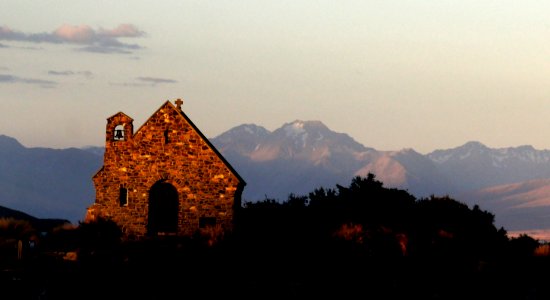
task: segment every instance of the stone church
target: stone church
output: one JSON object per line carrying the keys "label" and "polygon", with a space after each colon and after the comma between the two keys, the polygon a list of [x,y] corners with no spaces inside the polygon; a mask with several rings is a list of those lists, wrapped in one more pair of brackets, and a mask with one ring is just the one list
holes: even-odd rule
{"label": "stone church", "polygon": [[132,118],[122,112],[107,118],[104,164],[93,177],[96,194],[95,203],[88,208],[85,222],[92,221],[100,217],[112,220],[118,224],[126,238],[139,238],[163,235],[188,236],[194,235],[203,228],[215,227],[223,232],[232,230],[236,210],[241,204],[241,194],[246,183],[181,109],[182,99],[177,99],[174,104],[167,100],[135,133]]}

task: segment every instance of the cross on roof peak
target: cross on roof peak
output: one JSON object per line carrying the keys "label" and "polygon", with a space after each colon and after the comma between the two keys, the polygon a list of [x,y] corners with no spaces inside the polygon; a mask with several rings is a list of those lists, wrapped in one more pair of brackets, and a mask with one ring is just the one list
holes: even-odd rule
{"label": "cross on roof peak", "polygon": [[175,102],[177,108],[181,110],[181,106],[183,103],[183,102],[179,97]]}

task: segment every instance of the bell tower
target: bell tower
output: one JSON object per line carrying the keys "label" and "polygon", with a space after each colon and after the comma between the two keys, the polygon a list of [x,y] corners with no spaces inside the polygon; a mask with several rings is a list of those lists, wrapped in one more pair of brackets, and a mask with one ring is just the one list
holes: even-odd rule
{"label": "bell tower", "polygon": [[119,142],[130,141],[133,136],[133,119],[125,114],[120,112],[112,116],[107,119],[106,134],[106,147],[110,144],[114,142]]}

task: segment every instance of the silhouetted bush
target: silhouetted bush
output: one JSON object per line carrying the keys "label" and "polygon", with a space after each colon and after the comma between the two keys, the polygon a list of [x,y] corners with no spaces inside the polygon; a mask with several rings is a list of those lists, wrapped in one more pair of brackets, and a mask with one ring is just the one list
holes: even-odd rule
{"label": "silhouetted bush", "polygon": [[[495,216],[476,205],[472,208],[447,196],[417,199],[406,191],[385,187],[372,173],[365,177],[354,177],[349,186],[336,185],[335,189],[321,187],[304,196],[291,194],[285,202],[267,198],[256,202],[246,202],[236,210],[235,230],[228,235],[219,227],[201,228],[194,237],[161,236],[139,241],[123,241],[121,229],[113,221],[101,218],[74,228],[64,227],[53,231],[47,238],[49,249],[56,248],[79,253],[76,265],[63,277],[72,282],[73,292],[89,287],[113,288],[120,297],[158,298],[175,292],[196,291],[199,295],[236,296],[252,298],[326,297],[345,298],[357,297],[390,299],[395,298],[450,299],[479,298],[526,298],[526,292],[540,295],[548,277],[535,277],[536,272],[550,268],[550,261],[546,255],[534,255],[535,249],[539,249],[539,242],[526,235],[509,239],[504,228],[497,229],[494,224]],[[13,223],[3,236],[26,236],[25,226]],[[96,298],[105,292],[96,288],[90,295]],[[64,284],[51,288],[63,294]]]}
{"label": "silhouetted bush", "polygon": [[27,239],[36,233],[34,228],[30,222],[25,220],[18,220],[11,218],[0,218],[0,238],[5,239]]}
{"label": "silhouetted bush", "polygon": [[122,231],[115,221],[103,218],[97,218],[93,221],[80,223],[77,229],[78,243],[78,258],[80,262],[90,263],[90,266],[97,267],[104,263],[114,263],[121,258],[119,253],[122,235]]}
{"label": "silhouetted bush", "polygon": [[28,244],[31,239],[35,237],[36,231],[30,222],[25,220],[18,220],[11,218],[0,218],[0,259],[0,263],[9,263],[12,261],[22,257],[22,251],[28,249]]}

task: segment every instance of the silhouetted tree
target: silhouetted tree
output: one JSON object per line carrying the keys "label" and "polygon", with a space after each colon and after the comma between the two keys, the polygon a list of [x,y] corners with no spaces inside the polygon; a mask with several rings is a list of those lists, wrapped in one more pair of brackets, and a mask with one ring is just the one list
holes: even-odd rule
{"label": "silhouetted tree", "polygon": [[510,252],[513,256],[518,257],[530,257],[534,255],[536,248],[540,245],[539,241],[526,234],[520,234],[519,236],[511,238],[509,245]]}
{"label": "silhouetted tree", "polygon": [[428,198],[417,201],[417,236],[415,250],[431,255],[454,255],[460,257],[469,257],[484,258],[495,255],[504,246],[507,239],[504,231],[497,229],[494,225],[494,215],[486,211],[481,211],[477,205],[471,210],[467,205],[447,196],[441,197],[432,196]]}

